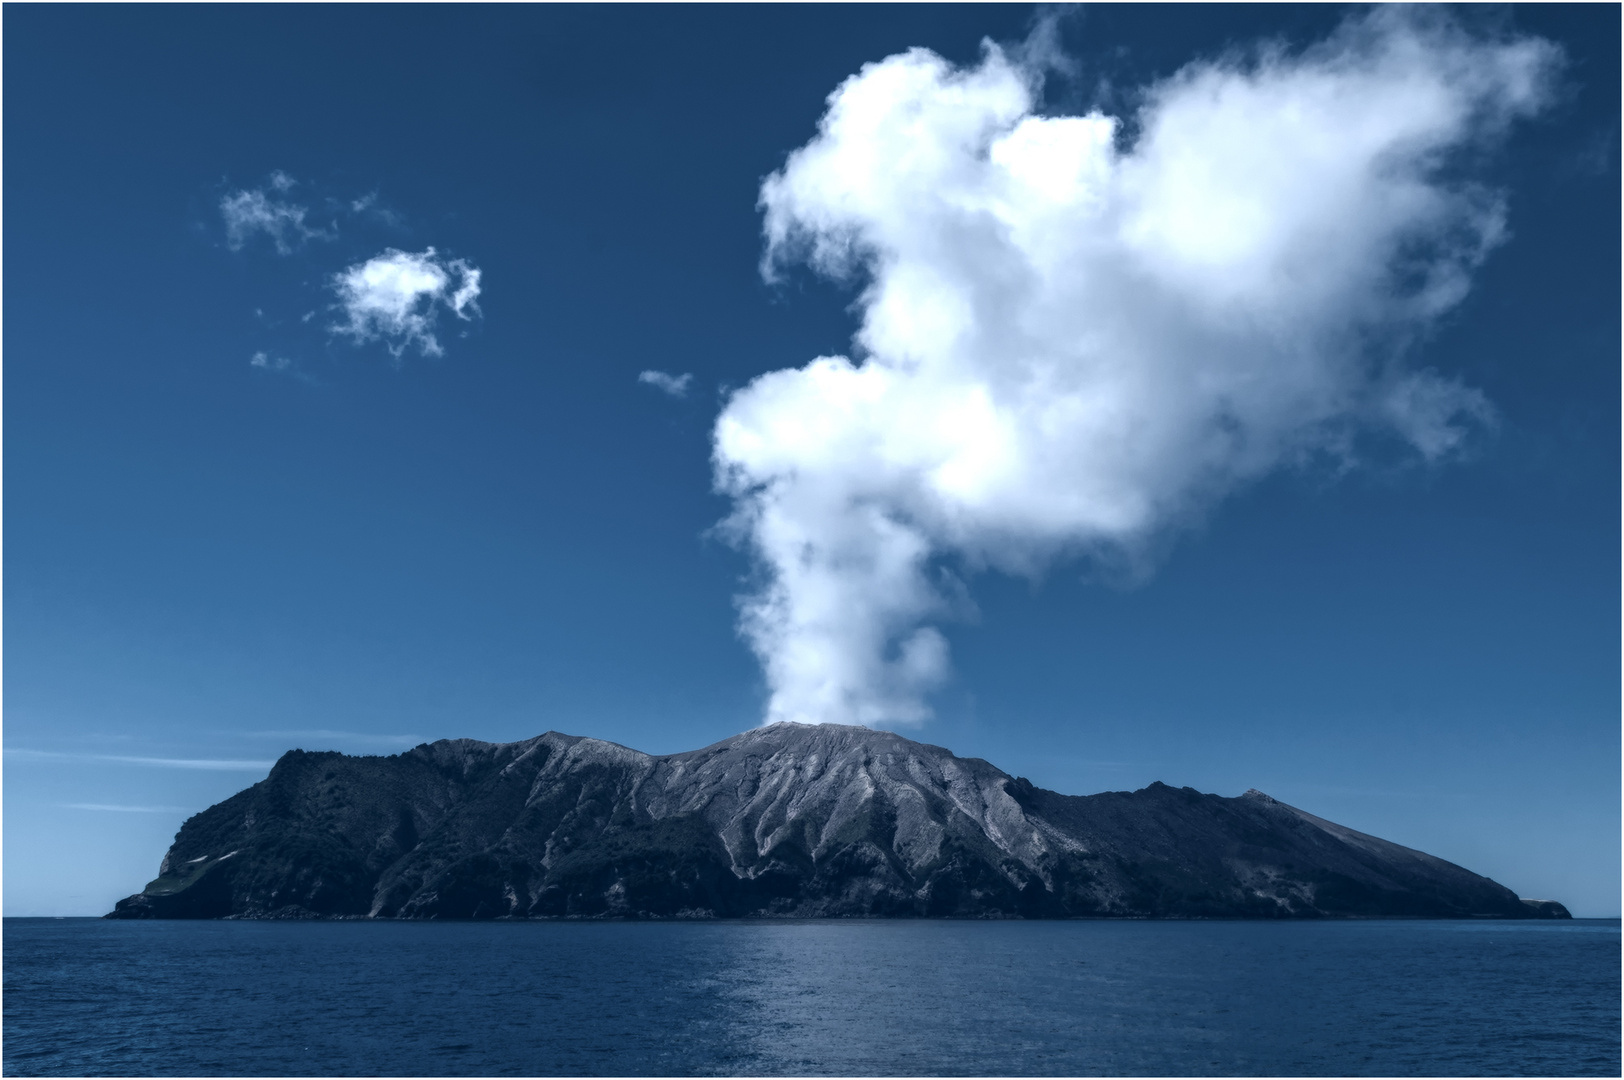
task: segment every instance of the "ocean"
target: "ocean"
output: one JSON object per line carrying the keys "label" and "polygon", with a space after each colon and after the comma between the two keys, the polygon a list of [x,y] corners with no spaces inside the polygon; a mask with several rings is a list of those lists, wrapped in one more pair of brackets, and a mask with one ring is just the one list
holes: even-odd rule
{"label": "ocean", "polygon": [[15,918],[3,920],[4,1075],[1534,1075],[1619,1076],[1621,1067],[1621,940],[1618,920],[1265,922],[1032,921],[448,922],[152,922]]}

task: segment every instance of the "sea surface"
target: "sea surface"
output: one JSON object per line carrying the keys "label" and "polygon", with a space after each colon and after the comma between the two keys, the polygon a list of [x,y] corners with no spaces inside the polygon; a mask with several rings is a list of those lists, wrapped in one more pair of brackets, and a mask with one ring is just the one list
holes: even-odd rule
{"label": "sea surface", "polygon": [[1618,920],[1551,922],[744,921],[695,923],[121,922],[86,919],[5,919],[2,1070],[9,1075],[1227,1075],[1620,1075],[1621,940]]}

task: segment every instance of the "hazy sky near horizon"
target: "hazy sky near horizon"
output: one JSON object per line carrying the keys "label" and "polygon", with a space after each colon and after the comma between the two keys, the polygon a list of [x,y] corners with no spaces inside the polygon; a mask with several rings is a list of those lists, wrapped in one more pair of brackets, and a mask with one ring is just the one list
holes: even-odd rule
{"label": "hazy sky near horizon", "polygon": [[441,737],[517,740],[553,728],[663,753],[699,747],[771,718],[865,720],[1075,794],[1163,781],[1233,796],[1250,787],[1598,917],[1619,915],[1619,10],[1610,6],[1456,9],[1447,25],[1333,7],[1087,6],[1048,17],[1026,6],[6,8],[4,913],[99,914],[149,880],[181,820],[256,780],[289,747],[386,754]]}

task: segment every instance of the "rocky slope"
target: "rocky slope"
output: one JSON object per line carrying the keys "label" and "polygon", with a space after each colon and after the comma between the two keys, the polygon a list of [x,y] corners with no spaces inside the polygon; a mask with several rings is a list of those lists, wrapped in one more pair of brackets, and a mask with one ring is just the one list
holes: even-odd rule
{"label": "rocky slope", "polygon": [[1521,900],[1508,889],[1443,860],[1335,825],[1256,792],[1230,799],[1157,783],[1139,791],[1071,797],[1035,787],[988,764],[889,733],[851,726],[782,724],[750,731],[698,751],[657,757],[598,740],[552,733],[508,745],[449,739],[386,758],[290,751],[265,780],[184,822],[154,881],[109,914],[116,918],[309,917],[475,918],[530,917],[940,916],[1111,917],[1568,917],[1559,903]]}

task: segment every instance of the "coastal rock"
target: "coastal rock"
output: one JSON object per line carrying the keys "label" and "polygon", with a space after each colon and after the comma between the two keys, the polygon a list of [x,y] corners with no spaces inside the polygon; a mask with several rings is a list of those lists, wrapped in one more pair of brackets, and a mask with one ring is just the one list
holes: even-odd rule
{"label": "coastal rock", "polygon": [[119,903],[109,918],[654,918],[867,916],[1212,918],[1393,917],[1568,918],[1556,901],[1530,900],[1451,863],[1320,819],[1254,790],[1234,799],[1156,783],[1138,791],[1069,796],[1045,790],[983,762],[885,732],[852,726],[780,724],[753,730],[696,751],[656,757],[600,740],[551,732],[516,744],[443,739],[388,758],[290,750],[262,781],[184,822],[153,883]]}

